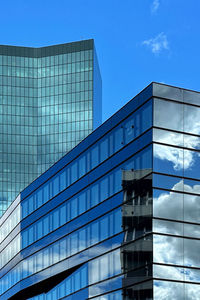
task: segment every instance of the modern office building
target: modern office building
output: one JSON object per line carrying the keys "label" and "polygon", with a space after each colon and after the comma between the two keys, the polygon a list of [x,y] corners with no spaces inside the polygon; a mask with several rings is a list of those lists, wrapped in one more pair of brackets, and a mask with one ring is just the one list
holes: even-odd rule
{"label": "modern office building", "polygon": [[155,83],[152,83],[115,114],[21,192],[5,213],[0,220],[1,231],[0,258],[0,296],[2,300],[12,299],[53,300],[59,299],[74,300],[92,299],[97,300],[198,300],[200,293],[200,174],[199,170],[200,156],[200,93]]}
{"label": "modern office building", "polygon": [[101,124],[101,79],[93,40],[88,40],[77,42],[40,48],[30,48],[10,46],[0,46],[0,215],[24,188],[83,139],[95,128]]}

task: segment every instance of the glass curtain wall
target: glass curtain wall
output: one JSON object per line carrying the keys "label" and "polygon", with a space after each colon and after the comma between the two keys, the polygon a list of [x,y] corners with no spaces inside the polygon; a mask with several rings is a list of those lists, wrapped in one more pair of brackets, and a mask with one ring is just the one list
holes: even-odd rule
{"label": "glass curtain wall", "polygon": [[195,104],[169,101],[161,99],[154,99],[154,126],[156,127],[153,132],[154,146],[153,150],[154,158],[153,162],[154,164],[153,191],[153,230],[154,234],[153,239],[153,275],[156,279],[154,282],[154,299],[198,299],[200,288],[200,265],[199,261],[200,241],[200,180],[199,163],[200,151],[200,128],[199,124],[200,116],[200,107]]}
{"label": "glass curtain wall", "polygon": [[[93,106],[94,94],[93,87],[93,76],[100,78],[99,70],[94,63],[94,45],[93,40],[84,41],[61,45],[39,48],[29,48],[6,46],[0,46],[0,216],[19,193],[23,189],[43,172],[53,164],[82,140],[93,130],[93,124],[100,125],[101,119],[100,113],[97,115],[94,123]],[[101,85],[98,84],[99,102],[99,107],[101,107]]]}

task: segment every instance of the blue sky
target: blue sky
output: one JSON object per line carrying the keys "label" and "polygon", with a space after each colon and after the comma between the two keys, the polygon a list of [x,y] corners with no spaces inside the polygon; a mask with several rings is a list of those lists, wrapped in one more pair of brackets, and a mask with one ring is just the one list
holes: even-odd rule
{"label": "blue sky", "polygon": [[0,4],[0,44],[32,46],[36,47],[94,38],[97,50],[103,83],[103,121],[109,117],[147,85],[152,81],[156,81],[191,89],[200,90],[200,16],[200,0],[78,0],[2,0]]}

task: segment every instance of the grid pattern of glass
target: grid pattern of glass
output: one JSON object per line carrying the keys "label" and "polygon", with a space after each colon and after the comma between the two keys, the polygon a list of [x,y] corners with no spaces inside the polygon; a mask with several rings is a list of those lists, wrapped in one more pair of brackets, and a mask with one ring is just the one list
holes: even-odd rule
{"label": "grid pattern of glass", "polygon": [[[94,65],[94,49],[93,40],[36,49],[30,48],[11,47],[7,49],[3,46],[0,47],[0,164],[0,215],[4,212],[20,191],[82,140],[93,130],[93,100],[94,95],[93,86],[93,76],[100,71]],[[100,125],[100,115],[96,121]]]}
{"label": "grid pattern of glass", "polygon": [[[38,185],[30,195],[25,196],[7,219],[3,221],[4,232],[0,246],[1,256],[1,296],[3,300],[23,289],[25,293],[22,297],[37,299],[88,299],[92,298],[101,299],[121,299],[123,286],[123,293],[130,293],[134,283],[142,281],[146,266],[146,258],[151,256],[151,251],[142,259],[133,255],[147,243],[152,248],[152,237],[149,233],[149,227],[139,222],[133,226],[135,218],[139,218],[139,210],[135,215],[131,213],[134,200],[137,207],[138,200],[137,189],[142,184],[147,183],[141,203],[145,205],[149,217],[152,205],[151,184],[152,162],[152,101],[148,97],[142,107],[134,107],[133,112],[127,111],[122,118],[115,118],[116,125],[110,130],[106,127],[106,132],[93,141],[91,146],[85,145],[85,149],[65,165],[56,170],[56,174],[52,173],[48,181]],[[58,277],[63,274],[61,278],[54,277],[56,284],[47,284],[52,287],[46,291],[34,288],[38,295],[34,294],[30,282],[37,284],[41,278],[49,280],[55,267]],[[21,212],[20,228],[13,222],[14,230],[8,221],[19,207]],[[102,127],[96,130],[102,131]]]}
{"label": "grid pattern of glass", "polygon": [[[200,118],[200,102],[196,100],[198,94],[166,86],[153,84],[153,94],[145,90],[139,95],[140,102],[134,106],[126,106],[106,124],[102,126],[88,138],[89,146],[83,142],[78,146],[81,151],[63,165],[58,163],[49,175],[48,180],[41,176],[39,181],[24,193],[21,201],[14,203],[15,207],[2,222],[2,241],[0,245],[1,261],[0,293],[3,300],[15,296],[34,300],[79,299],[114,300],[160,300],[199,299],[200,285],[200,267],[199,262],[200,240],[200,216],[199,211],[200,183],[199,168],[200,132],[198,123]],[[13,221],[13,217],[21,214],[20,225]],[[108,127],[109,122],[113,125],[112,129]],[[44,195],[48,195],[43,202]]]}
{"label": "grid pattern of glass", "polygon": [[200,288],[200,265],[198,255],[200,248],[200,216],[199,212],[200,178],[199,167],[200,133],[199,121],[200,119],[200,103],[199,94],[173,88],[165,87],[165,92],[172,96],[170,100],[158,98],[154,100],[154,123],[153,138],[154,142],[153,153],[154,174],[153,179],[153,230],[154,234],[153,239],[153,275],[156,280],[154,282],[154,299],[198,299]]}
{"label": "grid pattern of glass", "polygon": [[4,212],[8,206],[15,198],[20,191],[38,175],[37,166],[37,122],[38,118],[37,99],[37,59],[30,57],[20,57],[0,55],[0,179],[0,215]]}

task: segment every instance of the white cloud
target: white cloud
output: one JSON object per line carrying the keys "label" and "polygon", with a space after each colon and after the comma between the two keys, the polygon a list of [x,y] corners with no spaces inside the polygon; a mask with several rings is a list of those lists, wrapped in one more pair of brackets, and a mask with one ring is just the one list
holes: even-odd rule
{"label": "white cloud", "polygon": [[[172,192],[175,191],[181,191],[183,190],[187,192],[193,193],[200,194],[200,185],[191,186],[187,184],[183,184],[182,179],[172,187],[172,191],[168,192],[160,191],[160,194],[154,197],[153,207],[154,215],[155,217],[171,219],[179,220],[183,220],[183,213],[184,215],[184,220],[188,222],[195,222],[200,223],[200,199],[199,195],[194,195],[184,194],[184,200],[182,194]],[[193,234],[197,231],[193,229]],[[176,230],[176,228],[173,229]],[[166,209],[167,206],[167,211]]]}
{"label": "white cloud", "polygon": [[153,54],[158,54],[163,50],[169,50],[169,45],[167,37],[163,32],[161,32],[154,38],[149,39],[142,42],[142,45],[144,45],[150,48]]}
{"label": "white cloud", "polygon": [[[199,152],[184,150],[180,148],[176,148],[167,146],[168,145],[174,145],[198,150],[200,149],[200,139],[196,136],[172,132],[173,131],[156,130],[158,131],[154,131],[154,141],[165,144],[167,144],[166,146],[156,145],[155,147],[154,156],[159,159],[166,162],[167,161],[172,163],[174,170],[192,170],[191,168],[194,168],[198,158]],[[184,131],[193,134],[200,135],[200,111],[196,107],[184,106],[184,113],[181,104],[175,104],[171,102],[157,101],[155,107],[155,126],[163,127],[179,131],[183,131],[183,118],[184,120]]]}
{"label": "white cloud", "polygon": [[[170,299],[177,300],[187,299],[194,300],[198,300],[199,298],[200,289],[199,285],[195,284],[186,284],[179,282],[157,281],[154,285],[154,299],[157,300],[172,300]],[[172,275],[173,275],[175,271],[173,269]]]}
{"label": "white cloud", "polygon": [[154,0],[151,6],[151,12],[154,13],[157,11],[160,5],[160,1],[158,0]]}

